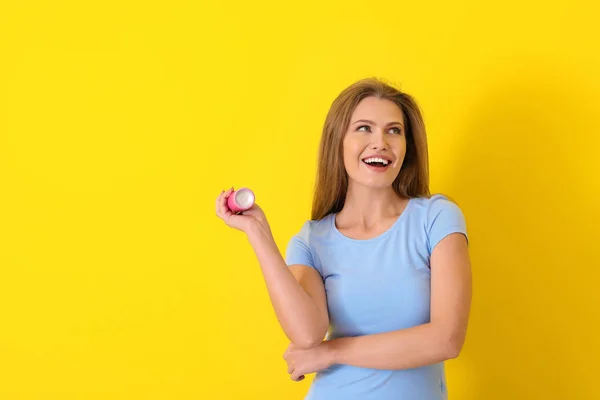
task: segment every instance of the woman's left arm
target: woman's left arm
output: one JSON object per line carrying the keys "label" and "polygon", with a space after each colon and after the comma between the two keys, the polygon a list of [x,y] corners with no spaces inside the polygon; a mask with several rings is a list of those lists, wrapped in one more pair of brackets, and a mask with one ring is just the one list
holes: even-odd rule
{"label": "woman's left arm", "polygon": [[325,352],[331,364],[343,364],[376,369],[407,369],[436,363],[457,357],[462,349],[465,339],[470,311],[472,287],[471,266],[466,237],[460,233],[453,233],[442,239],[432,251],[431,260],[431,303],[430,322],[422,325],[400,330],[377,334],[355,337],[342,338],[321,343],[326,347]]}
{"label": "woman's left arm", "polygon": [[462,349],[465,339],[470,311],[472,287],[471,266],[466,237],[460,233],[452,233],[440,241],[433,249],[430,262],[431,268],[431,299],[430,322],[410,328],[383,333],[354,337],[341,338],[325,341],[310,349],[297,348],[292,343],[284,354],[288,367],[288,372],[293,380],[301,379],[304,375],[320,371],[334,364],[342,364],[375,369],[408,369],[433,364],[457,357]]}

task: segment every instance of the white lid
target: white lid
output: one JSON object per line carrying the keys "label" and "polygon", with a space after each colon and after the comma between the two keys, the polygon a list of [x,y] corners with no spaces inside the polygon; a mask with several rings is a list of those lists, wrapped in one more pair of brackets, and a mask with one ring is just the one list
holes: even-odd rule
{"label": "white lid", "polygon": [[235,199],[236,204],[241,207],[244,208],[248,208],[252,206],[254,202],[254,195],[252,191],[248,189],[240,189],[240,190],[236,192]]}

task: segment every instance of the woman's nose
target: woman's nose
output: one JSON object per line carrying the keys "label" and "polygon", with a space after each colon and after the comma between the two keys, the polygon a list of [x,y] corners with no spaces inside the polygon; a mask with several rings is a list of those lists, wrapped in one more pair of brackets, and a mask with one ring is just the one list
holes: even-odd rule
{"label": "woman's nose", "polygon": [[380,150],[387,149],[387,143],[385,135],[381,132],[377,132],[372,135],[371,147],[374,149]]}

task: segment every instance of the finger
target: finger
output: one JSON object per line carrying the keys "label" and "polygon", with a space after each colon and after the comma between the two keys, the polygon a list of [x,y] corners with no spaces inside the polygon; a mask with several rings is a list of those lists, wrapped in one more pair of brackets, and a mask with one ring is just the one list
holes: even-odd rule
{"label": "finger", "polygon": [[233,193],[234,189],[233,187],[232,187],[227,190],[226,190],[224,194],[224,198],[226,199]]}
{"label": "finger", "polygon": [[230,211],[228,206],[227,203],[228,198],[229,198],[233,191],[233,188],[231,188],[229,189],[223,193],[221,200],[221,205],[224,213],[225,212]]}
{"label": "finger", "polygon": [[227,213],[228,209],[226,205],[225,206],[225,201],[223,197],[225,193],[224,191],[219,198],[217,206],[217,215],[222,218],[225,218],[225,214]]}
{"label": "finger", "polygon": [[294,381],[298,382],[303,380],[306,377],[303,375],[297,375],[296,373],[292,373],[291,375],[291,379]]}
{"label": "finger", "polygon": [[217,201],[217,213],[221,218],[225,219],[227,215],[227,212],[230,211],[228,206],[227,205],[227,199],[231,193],[232,192],[232,188],[226,191],[224,190],[218,198]]}
{"label": "finger", "polygon": [[223,194],[225,193],[224,189],[219,195],[216,200],[216,211],[219,216],[222,214],[222,208],[221,206]]}

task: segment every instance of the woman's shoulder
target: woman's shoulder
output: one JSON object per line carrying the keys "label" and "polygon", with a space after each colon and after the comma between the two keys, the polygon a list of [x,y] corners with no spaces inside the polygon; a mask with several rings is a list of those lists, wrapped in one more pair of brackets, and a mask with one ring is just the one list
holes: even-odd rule
{"label": "woman's shoulder", "polygon": [[422,212],[426,214],[436,213],[445,210],[452,212],[462,212],[457,202],[448,196],[441,193],[437,193],[432,195],[426,196],[415,197],[411,198],[411,202],[415,203],[417,209]]}
{"label": "woman's shoulder", "polygon": [[413,214],[418,219],[414,222],[423,229],[423,233],[427,235],[428,241],[431,245],[431,250],[440,239],[453,232],[461,232],[467,235],[467,230],[466,221],[463,212],[457,203],[449,197],[443,194],[435,194],[430,196],[417,198],[413,200],[416,205],[415,209],[418,211]]}
{"label": "woman's shoulder", "polygon": [[443,221],[452,221],[456,224],[465,225],[465,217],[462,210],[456,201],[444,194],[439,193],[428,196],[417,197],[410,200],[415,204],[411,213],[418,223],[428,228]]}
{"label": "woman's shoulder", "polygon": [[307,241],[312,237],[318,236],[322,236],[326,235],[330,233],[331,225],[332,218],[334,218],[334,214],[329,214],[321,219],[317,220],[310,219],[303,222],[295,236],[299,237]]}

